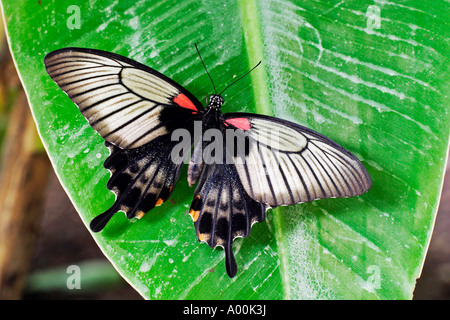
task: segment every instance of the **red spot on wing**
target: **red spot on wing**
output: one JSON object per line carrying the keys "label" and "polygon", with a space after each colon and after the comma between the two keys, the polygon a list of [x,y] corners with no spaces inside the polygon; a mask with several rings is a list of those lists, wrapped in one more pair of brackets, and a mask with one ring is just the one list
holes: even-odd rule
{"label": "red spot on wing", "polygon": [[251,129],[251,125],[249,120],[246,118],[234,118],[224,121],[229,124],[230,124],[239,129],[243,130],[247,130]]}
{"label": "red spot on wing", "polygon": [[173,98],[173,102],[177,104],[179,106],[188,109],[196,111],[198,111],[195,105],[182,93],[179,94]]}

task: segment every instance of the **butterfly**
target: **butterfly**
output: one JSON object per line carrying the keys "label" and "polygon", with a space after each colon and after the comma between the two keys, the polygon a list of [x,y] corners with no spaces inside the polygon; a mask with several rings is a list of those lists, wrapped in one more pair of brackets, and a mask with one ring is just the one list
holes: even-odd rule
{"label": "butterfly", "polygon": [[[116,212],[123,211],[128,218],[141,218],[146,212],[168,200],[173,191],[179,177],[183,161],[175,161],[174,154],[182,158],[185,150],[192,149],[187,175],[189,186],[197,184],[189,212],[193,220],[198,240],[205,242],[212,248],[219,246],[224,247],[226,271],[230,278],[236,276],[237,268],[232,246],[235,238],[249,236],[252,225],[265,220],[267,210],[278,206],[289,205],[326,198],[359,196],[369,190],[372,184],[367,170],[354,155],[330,139],[312,130],[292,122],[269,116],[249,113],[220,113],[224,100],[222,92],[218,94],[199,52],[199,56],[215,89],[205,108],[194,95],[173,80],[155,70],[128,58],[105,51],[82,48],[64,48],[48,53],[43,61],[49,75],[77,106],[89,123],[103,138],[110,152],[103,166],[112,173],[106,187],[115,193],[116,199],[112,206],[91,221],[90,227],[93,232],[100,232]],[[173,137],[176,132],[190,135],[180,148],[181,142]],[[196,127],[200,130],[202,138],[195,138]]]}

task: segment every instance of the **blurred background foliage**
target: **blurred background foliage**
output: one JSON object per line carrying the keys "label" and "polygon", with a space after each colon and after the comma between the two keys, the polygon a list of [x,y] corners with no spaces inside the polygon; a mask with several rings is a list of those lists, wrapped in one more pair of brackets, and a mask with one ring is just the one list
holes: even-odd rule
{"label": "blurred background foliage", "polygon": [[[52,169],[38,136],[31,114],[24,91],[12,60],[1,20],[0,27],[0,189],[2,193],[0,197],[0,300],[23,299],[142,299],[140,295],[122,278],[103,255],[82,223],[76,211],[65,193]],[[76,265],[83,269],[80,289],[69,290],[66,284],[69,275],[67,268],[71,265]],[[61,228],[71,231],[61,234]]]}

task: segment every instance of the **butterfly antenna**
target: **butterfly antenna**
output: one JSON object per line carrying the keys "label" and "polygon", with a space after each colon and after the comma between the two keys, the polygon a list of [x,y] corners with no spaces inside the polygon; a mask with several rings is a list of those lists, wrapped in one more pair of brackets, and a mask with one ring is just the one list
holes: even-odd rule
{"label": "butterfly antenna", "polygon": [[195,46],[201,61],[207,74],[209,77],[213,85],[215,93],[217,94],[217,91],[214,83],[212,78],[209,73],[203,60],[201,56],[198,48],[196,43],[195,42]]}
{"label": "butterfly antenna", "polygon": [[219,95],[222,95],[223,92],[231,86],[243,78],[251,72],[262,63],[261,62],[260,60],[253,68],[236,80],[230,84],[223,90],[221,91]]}

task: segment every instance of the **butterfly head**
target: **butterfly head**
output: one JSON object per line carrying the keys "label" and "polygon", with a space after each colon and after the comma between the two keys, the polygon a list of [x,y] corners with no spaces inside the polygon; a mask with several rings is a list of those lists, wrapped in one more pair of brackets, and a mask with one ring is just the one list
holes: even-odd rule
{"label": "butterfly head", "polygon": [[220,110],[221,106],[224,102],[224,98],[221,96],[217,94],[212,94],[211,96],[210,94],[208,106],[209,108],[218,109]]}

